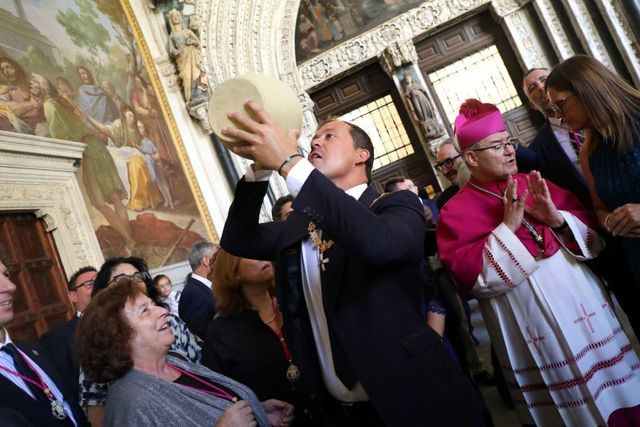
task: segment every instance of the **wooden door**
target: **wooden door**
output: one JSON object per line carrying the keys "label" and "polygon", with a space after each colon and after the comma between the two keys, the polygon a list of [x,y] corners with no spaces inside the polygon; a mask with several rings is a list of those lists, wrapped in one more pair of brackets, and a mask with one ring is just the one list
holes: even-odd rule
{"label": "wooden door", "polygon": [[8,267],[10,278],[17,288],[14,294],[14,318],[9,328],[12,339],[30,341],[36,341],[41,334],[56,324],[64,322],[72,309],[66,293],[67,283],[52,236],[46,232],[44,221],[36,218],[33,213],[0,213],[0,259]]}
{"label": "wooden door", "polygon": [[[411,153],[378,167],[374,164],[372,175],[372,185],[382,191],[385,182],[390,178],[400,176],[411,178],[420,189],[430,185],[438,188],[437,181],[430,167],[426,156],[399,94],[392,81],[381,68],[379,63],[375,62],[327,86],[310,94],[315,103],[315,113],[320,122],[329,117],[343,116],[373,102],[378,102],[392,108],[400,120],[393,125],[398,128],[391,131],[405,135],[411,146]],[[379,158],[382,153],[376,152],[374,157]]]}

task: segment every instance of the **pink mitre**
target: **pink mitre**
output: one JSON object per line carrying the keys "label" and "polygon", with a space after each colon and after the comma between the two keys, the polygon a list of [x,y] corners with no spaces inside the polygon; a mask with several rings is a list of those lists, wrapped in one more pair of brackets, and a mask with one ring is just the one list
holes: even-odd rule
{"label": "pink mitre", "polygon": [[506,129],[501,113],[495,105],[484,103],[476,99],[468,99],[462,103],[459,113],[455,120],[455,133],[459,144],[460,150],[464,150],[487,136],[503,131]]}

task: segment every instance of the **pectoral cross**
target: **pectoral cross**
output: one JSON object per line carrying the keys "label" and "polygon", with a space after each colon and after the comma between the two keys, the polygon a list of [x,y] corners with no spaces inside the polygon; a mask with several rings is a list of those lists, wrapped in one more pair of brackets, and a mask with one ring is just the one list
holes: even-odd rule
{"label": "pectoral cross", "polygon": [[326,241],[322,240],[322,230],[318,229],[314,222],[310,222],[308,226],[309,237],[311,238],[314,247],[318,249],[318,260],[319,266],[323,272],[327,269],[325,266],[329,261],[329,257],[325,258],[323,254],[326,250],[330,249],[333,245],[335,243],[331,240]]}

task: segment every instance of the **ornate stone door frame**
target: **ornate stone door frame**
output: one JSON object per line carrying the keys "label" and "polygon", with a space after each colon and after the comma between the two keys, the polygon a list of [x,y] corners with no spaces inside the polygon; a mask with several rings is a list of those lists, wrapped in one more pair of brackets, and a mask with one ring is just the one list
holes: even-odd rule
{"label": "ornate stone door frame", "polygon": [[52,234],[67,278],[76,270],[87,265],[100,266],[104,261],[78,182],[77,173],[86,144],[0,131],[0,211],[17,212],[33,212],[45,221],[47,231]]}

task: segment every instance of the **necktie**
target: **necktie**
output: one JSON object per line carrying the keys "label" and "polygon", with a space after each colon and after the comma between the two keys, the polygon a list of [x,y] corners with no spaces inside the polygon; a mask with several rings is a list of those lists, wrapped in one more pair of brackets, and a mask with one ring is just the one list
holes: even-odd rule
{"label": "necktie", "polygon": [[[3,346],[1,350],[8,354],[13,360],[17,372],[37,383],[40,383],[40,379],[36,373],[26,362],[13,343]],[[49,400],[42,389],[27,381],[24,381],[36,399],[45,404],[49,407]]]}
{"label": "necktie", "polygon": [[579,134],[573,131],[569,131],[569,133],[570,141],[575,152],[578,157],[583,144],[583,137]]}
{"label": "necktie", "polygon": [[[37,373],[30,366],[19,352],[17,348],[13,343],[9,343],[1,348],[0,351],[3,351],[9,355],[13,360],[16,372],[33,381],[40,384],[41,380]],[[47,425],[56,426],[75,427],[68,416],[61,420],[55,418],[52,414],[52,402],[46,395],[42,389],[33,384],[28,381],[24,381],[38,401],[43,404],[46,412],[51,415],[51,423]]]}

